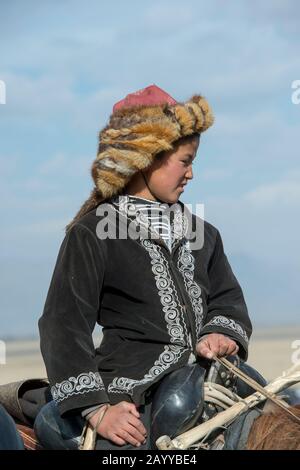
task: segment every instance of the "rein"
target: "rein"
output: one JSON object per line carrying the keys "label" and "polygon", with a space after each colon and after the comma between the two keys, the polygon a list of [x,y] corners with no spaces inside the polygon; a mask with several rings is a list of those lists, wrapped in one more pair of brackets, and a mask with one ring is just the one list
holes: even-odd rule
{"label": "rein", "polygon": [[289,416],[299,424],[300,422],[300,418],[296,415],[289,409],[289,405],[282,400],[281,400],[274,394],[269,393],[266,389],[259,384],[253,379],[236,367],[231,362],[224,358],[219,358],[214,355],[214,360],[220,363],[246,383],[256,390],[269,399],[279,407],[285,411]]}

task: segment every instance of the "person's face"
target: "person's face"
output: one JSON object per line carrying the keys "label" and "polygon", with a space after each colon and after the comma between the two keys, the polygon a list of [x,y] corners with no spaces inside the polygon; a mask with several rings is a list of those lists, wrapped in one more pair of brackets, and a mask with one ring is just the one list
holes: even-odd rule
{"label": "person's face", "polygon": [[177,145],[175,149],[164,153],[161,158],[156,159],[146,173],[147,179],[149,186],[160,200],[169,203],[176,203],[183,192],[186,185],[193,177],[192,165],[198,149],[199,143],[199,137],[196,136],[184,143]]}

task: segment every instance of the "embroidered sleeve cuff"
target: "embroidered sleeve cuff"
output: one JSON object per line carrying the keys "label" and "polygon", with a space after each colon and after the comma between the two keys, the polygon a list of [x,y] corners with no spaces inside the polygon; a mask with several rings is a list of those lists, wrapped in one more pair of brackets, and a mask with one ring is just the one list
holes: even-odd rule
{"label": "embroidered sleeve cuff", "polygon": [[61,382],[55,384],[51,388],[52,397],[57,404],[61,415],[69,411],[80,408],[85,408],[100,404],[101,403],[109,402],[102,379],[99,372],[88,372],[82,373],[77,376],[72,376]]}
{"label": "embroidered sleeve cuff", "polygon": [[210,333],[220,333],[228,336],[235,341],[236,341],[240,348],[238,354],[243,360],[247,360],[248,354],[248,347],[249,339],[247,334],[243,327],[233,319],[226,317],[222,315],[218,315],[213,317],[209,322],[204,325],[202,331],[201,330],[202,335],[201,340],[205,336]]}

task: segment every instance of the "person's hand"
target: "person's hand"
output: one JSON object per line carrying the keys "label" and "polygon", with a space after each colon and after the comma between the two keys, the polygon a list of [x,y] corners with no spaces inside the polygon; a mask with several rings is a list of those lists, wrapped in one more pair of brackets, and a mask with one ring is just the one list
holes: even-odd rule
{"label": "person's hand", "polygon": [[99,415],[105,413],[97,429],[97,433],[106,439],[108,439],[114,443],[121,446],[128,443],[138,447],[145,442],[147,432],[141,420],[139,419],[140,415],[133,403],[130,403],[123,401],[115,405],[109,406],[105,412],[102,408],[89,419],[90,424],[95,428],[99,419]]}
{"label": "person's hand", "polygon": [[200,340],[196,347],[196,351],[198,355],[206,358],[211,360],[215,356],[221,357],[224,356],[228,356],[237,354],[239,348],[236,342],[228,337],[224,335],[217,333],[212,333]]}

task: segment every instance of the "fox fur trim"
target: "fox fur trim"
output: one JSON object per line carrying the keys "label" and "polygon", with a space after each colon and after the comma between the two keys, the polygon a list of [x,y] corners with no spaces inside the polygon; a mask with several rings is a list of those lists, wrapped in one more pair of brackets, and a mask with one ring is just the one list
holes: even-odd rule
{"label": "fox fur trim", "polygon": [[95,188],[90,197],[84,204],[73,220],[66,228],[69,228],[83,215],[91,210],[104,200],[121,193],[132,177],[138,171],[147,169],[152,163],[156,155],[163,151],[171,150],[175,142],[180,138],[205,131],[212,125],[214,120],[212,112],[205,98],[199,95],[195,95],[185,103],[178,103],[174,105],[165,104],[152,106],[134,106],[117,110],[112,114],[106,127],[99,132],[99,145],[96,159],[92,165],[91,173],[95,184]]}

